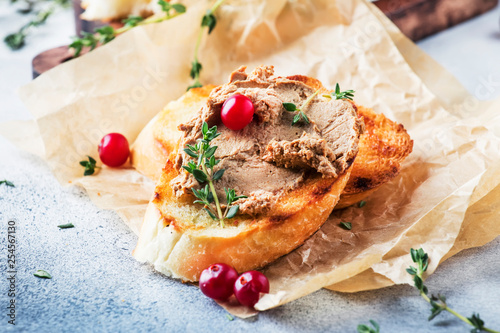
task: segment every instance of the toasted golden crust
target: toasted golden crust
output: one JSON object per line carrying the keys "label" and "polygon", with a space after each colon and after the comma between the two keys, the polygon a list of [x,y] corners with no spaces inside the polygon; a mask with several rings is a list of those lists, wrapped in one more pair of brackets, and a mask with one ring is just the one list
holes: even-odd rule
{"label": "toasted golden crust", "polygon": [[359,147],[359,151],[353,166],[351,176],[338,205],[335,209],[344,208],[361,200],[370,194],[381,185],[393,179],[400,171],[403,160],[411,153],[413,146],[413,140],[411,140],[403,125],[394,122],[387,118],[382,114],[378,114],[367,108],[361,106],[357,106],[358,115],[363,117],[365,125],[365,131],[361,137]]}
{"label": "toasted golden crust", "polygon": [[250,217],[241,215],[224,228],[215,225],[191,200],[179,199],[172,192],[169,183],[178,173],[168,161],[159,182],[154,197],[150,203],[134,256],[140,261],[152,263],[158,271],[170,276],[190,281],[197,281],[202,270],[216,262],[222,262],[233,266],[237,271],[242,272],[261,267],[290,252],[299,246],[315,232],[319,229],[329,216],[349,178],[350,169],[345,173],[336,179],[325,179],[318,175],[308,178],[303,185],[281,197],[271,211],[264,216]]}
{"label": "toasted golden crust", "polygon": [[[382,114],[378,114],[367,108],[355,105],[359,116],[363,117],[366,132],[360,136],[359,151],[352,168],[351,177],[335,209],[344,208],[362,200],[375,191],[380,185],[393,179],[400,171],[402,162],[412,151],[413,143],[403,126],[387,118]],[[214,86],[206,86],[202,88],[192,89],[178,100],[168,104],[158,116],[157,120],[153,121],[154,125],[148,125],[141,133],[132,148],[132,163],[137,170],[154,180],[158,180],[169,155],[174,150],[180,135],[176,125],[184,122],[188,119],[205,104],[207,98]],[[314,89],[320,89],[320,93],[328,93],[319,80],[305,76],[298,75],[287,78],[305,83]]]}

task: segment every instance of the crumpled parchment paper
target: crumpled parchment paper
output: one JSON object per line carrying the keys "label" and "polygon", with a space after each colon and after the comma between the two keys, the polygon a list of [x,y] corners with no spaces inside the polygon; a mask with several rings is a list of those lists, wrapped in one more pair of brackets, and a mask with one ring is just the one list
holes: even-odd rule
{"label": "crumpled parchment paper", "polygon": [[[275,65],[277,75],[303,74],[320,79],[326,87],[333,87],[338,81],[343,89],[356,89],[355,101],[403,124],[414,141],[414,150],[405,163],[400,175],[371,195],[362,209],[356,206],[334,212],[324,226],[300,248],[269,265],[264,271],[271,283],[271,292],[260,300],[255,308],[264,310],[286,303],[324,287],[337,291],[352,292],[412,282],[405,269],[410,263],[409,248],[423,247],[430,257],[429,275],[445,259],[466,248],[483,245],[500,235],[500,101],[480,102],[466,92],[456,79],[410,41],[374,6],[365,1],[299,0],[253,1],[229,0],[217,11],[218,23],[212,34],[204,39],[200,54],[203,69],[201,80],[205,83],[220,84],[226,81],[230,72],[242,64],[252,68],[261,64]],[[47,162],[60,182],[82,185],[98,207],[116,210],[127,224],[137,235],[148,202],[155,185],[129,166],[118,169],[103,168],[96,176],[84,177],[79,161],[90,155],[97,159],[96,147],[102,136],[110,132],[121,132],[132,142],[148,121],[156,115],[166,103],[181,96],[190,82],[189,69],[201,17],[209,6],[209,1],[186,1],[187,13],[163,23],[135,28],[92,52],[55,68],[20,89],[20,96],[35,118],[32,122],[0,124],[0,132],[22,148],[42,156]],[[223,304],[231,313],[244,317],[255,313],[233,304]],[[337,225],[342,221],[352,222],[352,231],[344,230]]]}

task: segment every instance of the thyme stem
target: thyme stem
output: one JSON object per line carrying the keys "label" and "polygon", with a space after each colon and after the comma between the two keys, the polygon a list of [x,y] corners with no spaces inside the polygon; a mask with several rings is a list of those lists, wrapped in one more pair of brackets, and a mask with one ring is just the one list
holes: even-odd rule
{"label": "thyme stem", "polygon": [[446,311],[469,325],[473,326],[475,328],[470,332],[475,332],[484,331],[492,333],[500,333],[499,331],[484,327],[484,322],[480,319],[479,314],[473,314],[471,318],[468,318],[460,314],[454,310],[448,307],[445,297],[440,295],[436,296],[432,296],[432,300],[428,295],[428,290],[424,283],[423,274],[427,269],[429,261],[428,255],[421,249],[417,250],[411,249],[411,255],[413,262],[417,264],[417,268],[410,266],[407,270],[408,273],[414,276],[415,287],[419,290],[421,297],[432,306],[430,320],[431,320],[441,312]]}
{"label": "thyme stem", "polygon": [[[217,210],[218,216],[222,227],[224,227],[224,216],[222,213],[219,200],[214,186],[213,181],[211,176],[209,176],[208,179],[209,187],[214,199]],[[204,172],[208,175],[208,172],[205,163],[204,159],[201,166]]]}

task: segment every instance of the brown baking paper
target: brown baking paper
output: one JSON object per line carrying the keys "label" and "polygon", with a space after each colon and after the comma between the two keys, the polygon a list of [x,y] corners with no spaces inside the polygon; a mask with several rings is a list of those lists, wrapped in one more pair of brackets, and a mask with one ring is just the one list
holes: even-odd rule
{"label": "brown baking paper", "polygon": [[[342,88],[356,90],[355,101],[405,125],[414,141],[414,151],[405,162],[400,175],[370,196],[362,209],[356,206],[334,212],[324,226],[300,248],[276,261],[263,270],[271,281],[271,292],[260,300],[255,308],[265,310],[285,303],[324,287],[343,292],[352,292],[411,282],[405,268],[410,264],[409,249],[423,247],[430,257],[429,275],[445,259],[463,249],[484,244],[500,235],[500,226],[495,224],[500,212],[500,133],[499,102],[479,103],[446,71],[405,37],[373,5],[361,0],[344,1],[318,0],[228,1],[217,11],[218,23],[214,31],[201,45],[200,58],[203,65],[202,82],[220,84],[226,81],[230,72],[242,64],[252,68],[261,64],[275,65],[276,75],[302,74],[318,78],[329,88],[339,82]],[[190,82],[188,73],[201,17],[210,4],[205,1],[187,1],[188,12],[164,23],[135,28],[103,46],[77,59],[62,64],[21,88],[20,95],[36,120],[27,124],[3,124],[0,130],[16,144],[44,157],[60,182],[82,185],[98,207],[116,210],[136,234],[155,184],[130,167],[112,169],[105,167],[95,176],[82,178],[83,168],[77,163],[88,155],[97,158],[96,146],[102,136],[110,132],[121,132],[132,142],[147,123],[168,102],[181,96]],[[244,317],[255,313],[230,304],[223,304],[231,313]],[[352,222],[350,232],[339,227],[339,221]]]}

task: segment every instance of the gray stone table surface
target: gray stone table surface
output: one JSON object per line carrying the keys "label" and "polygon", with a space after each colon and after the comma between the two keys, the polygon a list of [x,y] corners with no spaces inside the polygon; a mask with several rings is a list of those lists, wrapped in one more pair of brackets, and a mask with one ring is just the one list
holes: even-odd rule
{"label": "gray stone table surface", "polygon": [[[322,290],[248,320],[228,319],[225,311],[200,293],[197,288],[166,278],[134,260],[130,254],[137,240],[114,212],[97,209],[81,189],[73,187],[61,187],[42,160],[19,150],[0,136],[0,179],[9,179],[15,183],[15,189],[0,185],[0,332],[204,332],[221,331],[256,332],[356,332],[357,325],[373,319],[379,323],[383,332],[469,332],[469,327],[449,314],[442,315],[428,323],[429,307],[418,295],[414,288],[404,285],[353,294],[345,294]],[[444,294],[455,309],[468,316],[477,311],[489,326],[500,331],[500,238],[483,247],[464,251],[443,263],[427,282],[430,290]],[[500,96],[500,45],[499,14],[498,9],[422,41],[418,44],[460,79],[471,93],[486,79],[496,83],[490,97]],[[34,55],[46,49],[65,44],[74,33],[71,11],[63,11],[51,18],[48,24],[38,29],[23,50],[12,52],[0,44],[0,121],[31,118],[15,94],[15,88],[30,81],[31,75],[30,61]],[[17,229],[16,326],[8,325],[7,225],[10,220],[15,221]],[[25,17],[14,13],[7,1],[0,1],[0,33],[4,35],[24,23]],[[38,269],[47,269],[53,276],[52,280],[39,279],[32,275]],[[57,225],[70,222],[76,224],[74,229],[58,230]]]}

